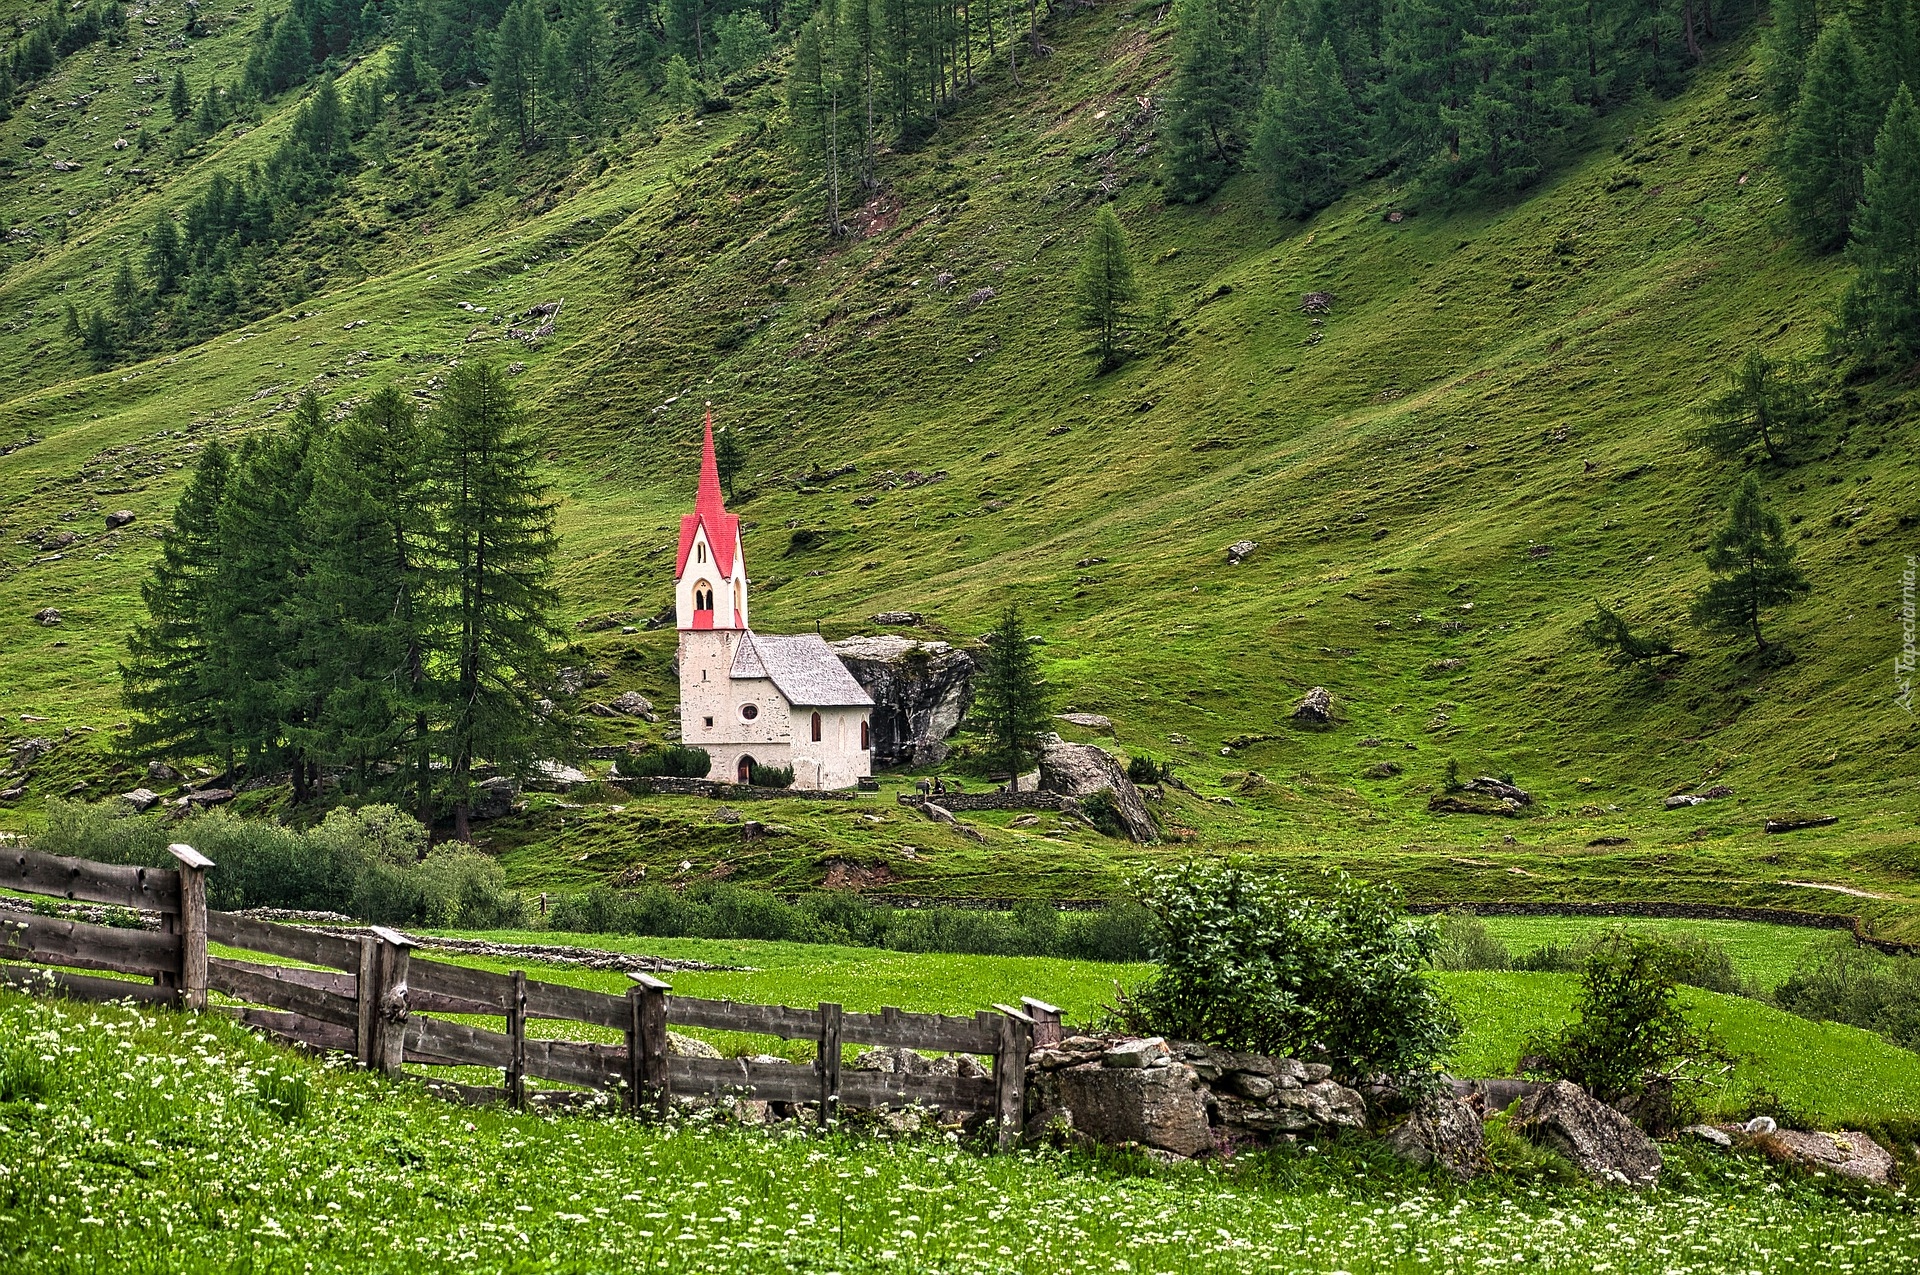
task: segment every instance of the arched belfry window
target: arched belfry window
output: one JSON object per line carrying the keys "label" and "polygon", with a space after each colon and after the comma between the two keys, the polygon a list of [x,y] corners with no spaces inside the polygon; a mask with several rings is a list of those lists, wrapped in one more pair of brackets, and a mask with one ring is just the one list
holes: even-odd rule
{"label": "arched belfry window", "polygon": [[704,542],[698,542],[695,549],[696,561],[703,564],[707,561],[707,549]]}
{"label": "arched belfry window", "polygon": [[711,585],[703,581],[696,584],[694,591],[694,607],[696,611],[712,611],[714,607],[714,597]]}
{"label": "arched belfry window", "polygon": [[819,743],[822,739],[823,730],[822,715],[816,711],[811,714],[811,740]]}

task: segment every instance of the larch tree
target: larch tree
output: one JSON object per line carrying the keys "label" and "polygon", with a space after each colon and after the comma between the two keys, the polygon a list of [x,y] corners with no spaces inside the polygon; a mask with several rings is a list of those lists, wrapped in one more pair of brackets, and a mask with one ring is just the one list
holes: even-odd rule
{"label": "larch tree", "polygon": [[1081,257],[1075,279],[1077,313],[1081,328],[1093,333],[1101,371],[1109,370],[1120,363],[1121,340],[1129,328],[1133,306],[1140,294],[1126,235],[1111,204],[1102,204],[1095,214],[1094,224]]}
{"label": "larch tree", "polygon": [[1765,506],[1757,476],[1747,473],[1736,490],[1725,524],[1715,533],[1706,551],[1706,563],[1715,577],[1693,603],[1692,618],[1701,627],[1722,633],[1751,635],[1758,653],[1769,649],[1761,628],[1762,615],[1768,610],[1789,603],[1811,591],[1811,584],[1794,564],[1796,549],[1786,540],[1780,517]]}
{"label": "larch tree", "polygon": [[1818,411],[1808,383],[1787,366],[1753,349],[1729,372],[1724,390],[1700,407],[1700,423],[1693,439],[1724,459],[1740,459],[1757,449],[1775,465],[1788,462],[1793,445],[1810,429]]}
{"label": "larch tree", "polygon": [[1175,66],[1163,135],[1162,158],[1164,181],[1170,199],[1195,203],[1210,197],[1232,172],[1242,145],[1238,130],[1245,84],[1239,72],[1235,46],[1224,23],[1217,0],[1178,0],[1175,9]]}
{"label": "larch tree", "polygon": [[1908,85],[1899,86],[1875,144],[1872,160],[1865,173],[1863,199],[1851,228],[1847,259],[1856,273],[1842,301],[1836,342],[1868,362],[1903,366],[1920,357],[1920,115]]}
{"label": "larch tree", "polygon": [[979,688],[976,708],[988,736],[988,763],[995,768],[1006,772],[1014,786],[1029,762],[1035,760],[1051,720],[1047,689],[1018,607],[1009,604],[988,641]]}
{"label": "larch tree", "polygon": [[504,373],[488,363],[470,363],[450,375],[435,417],[438,439],[431,463],[439,530],[439,558],[447,599],[446,671],[440,676],[440,750],[446,758],[455,836],[470,841],[474,764],[485,758],[509,772],[525,769],[556,730],[540,716],[539,703],[551,677],[552,645],[560,635],[550,615],[557,599],[549,578],[557,541],[553,527],[555,506],[538,469],[538,450]]}
{"label": "larch tree", "polygon": [[1857,43],[1845,18],[1836,18],[1825,25],[1811,53],[1799,100],[1780,151],[1789,209],[1804,240],[1815,248],[1826,252],[1843,246],[1863,190],[1863,175],[1878,123]]}

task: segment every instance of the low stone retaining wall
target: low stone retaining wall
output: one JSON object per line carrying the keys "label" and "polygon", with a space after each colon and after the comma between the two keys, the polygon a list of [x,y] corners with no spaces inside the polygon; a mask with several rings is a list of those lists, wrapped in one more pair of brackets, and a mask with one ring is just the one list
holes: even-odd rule
{"label": "low stone retaining wall", "polygon": [[815,790],[788,788],[772,788],[666,776],[619,777],[612,780],[636,795],[668,794],[701,797],[714,800],[741,801],[768,799],[788,799],[838,801],[854,800],[860,794],[855,790]]}
{"label": "low stone retaining wall", "polygon": [[916,794],[898,794],[897,799],[901,805],[917,806],[925,799],[953,813],[994,810],[1059,811],[1078,807],[1079,802],[1056,793],[1037,791],[1016,792],[994,791],[983,793],[947,793],[923,798]]}

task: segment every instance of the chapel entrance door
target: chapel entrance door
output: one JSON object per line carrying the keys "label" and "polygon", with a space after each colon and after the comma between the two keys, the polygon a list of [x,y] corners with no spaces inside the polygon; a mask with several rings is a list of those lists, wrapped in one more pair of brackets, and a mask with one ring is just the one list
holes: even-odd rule
{"label": "chapel entrance door", "polygon": [[739,759],[737,766],[737,782],[744,785],[749,783],[751,769],[755,763],[749,755],[742,755]]}

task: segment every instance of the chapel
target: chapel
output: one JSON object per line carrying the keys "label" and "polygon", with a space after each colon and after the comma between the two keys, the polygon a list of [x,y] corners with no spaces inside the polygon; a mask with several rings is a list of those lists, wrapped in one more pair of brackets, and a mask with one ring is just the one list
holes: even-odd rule
{"label": "chapel", "polygon": [[693,514],[682,516],[676,568],[676,592],[682,743],[706,750],[711,758],[710,780],[747,783],[752,767],[791,767],[796,789],[847,789],[871,773],[871,699],[820,634],[774,635],[753,632],[749,619],[749,587],[737,517],[725,510],[715,455],[711,412],[707,414],[698,489]]}

